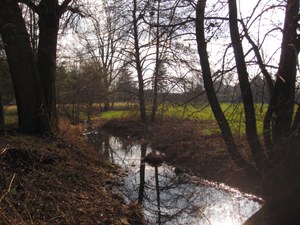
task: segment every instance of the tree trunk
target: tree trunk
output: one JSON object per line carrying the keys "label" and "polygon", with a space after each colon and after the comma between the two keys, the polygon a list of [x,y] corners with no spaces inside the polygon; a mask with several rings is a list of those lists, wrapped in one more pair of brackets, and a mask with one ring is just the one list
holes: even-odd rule
{"label": "tree trunk", "polygon": [[110,99],[109,101],[108,96],[107,96],[105,97],[104,98],[104,104],[103,111],[107,111],[110,110]]}
{"label": "tree trunk", "polygon": [[56,61],[57,43],[57,39],[59,27],[60,14],[57,0],[42,0],[38,7],[39,9],[39,34],[38,53],[38,57],[37,64],[40,77],[43,88],[45,100],[45,105],[46,113],[48,117],[50,130],[56,130],[57,128],[56,98],[56,90],[55,86],[56,80]]}
{"label": "tree trunk", "polygon": [[155,65],[156,63],[154,75],[153,94],[153,99],[151,115],[151,121],[154,122],[155,122],[156,118],[156,114],[158,106],[157,100],[158,96],[158,89],[159,71],[160,67],[159,50],[160,40],[159,35],[159,31],[160,13],[160,1],[158,1],[157,14],[157,21],[156,40],[156,54]]}
{"label": "tree trunk", "polygon": [[135,53],[134,57],[135,57],[136,68],[137,72],[139,89],[138,96],[139,100],[140,112],[141,121],[144,125],[145,124],[147,123],[147,119],[145,103],[144,90],[144,81],[143,76],[142,65],[140,57],[139,37],[138,30],[138,18],[136,14],[137,12],[137,4],[136,0],[133,0],[133,21],[134,49]]}
{"label": "tree trunk", "polygon": [[3,103],[2,99],[1,90],[1,86],[0,88],[0,134],[3,134],[5,131],[4,114]]}
{"label": "tree trunk", "polygon": [[295,95],[295,86],[297,71],[296,72],[300,43],[297,32],[299,17],[298,11],[299,7],[299,1],[289,0],[287,1],[281,53],[278,72],[273,94],[269,104],[268,110],[264,122],[264,133],[266,133],[269,141],[269,156],[272,160],[272,170],[265,176],[266,178],[265,190],[272,186],[272,193],[269,194],[271,197],[296,185],[296,186],[300,184],[299,165],[300,158],[298,141],[299,125],[299,108],[295,115],[294,124],[293,124],[293,119]]}
{"label": "tree trunk", "polygon": [[294,109],[296,72],[300,43],[297,33],[297,29],[299,21],[299,1],[291,0],[287,1],[281,54],[279,68],[273,94],[269,106],[264,123],[264,128],[271,142],[270,147],[272,163],[272,168],[265,175],[264,185],[266,204],[262,207],[260,211],[253,215],[244,225],[264,224],[265,225],[299,225],[300,217],[299,211],[300,207],[300,150],[300,133],[299,129],[300,125],[300,113],[299,106],[293,120]]}
{"label": "tree trunk", "polygon": [[0,3],[0,29],[2,39],[5,45],[5,50],[11,75],[12,77],[18,111],[19,127],[20,130],[27,133],[41,132],[47,130],[47,128],[43,122],[43,97],[34,54],[30,44],[30,41],[21,12],[20,8],[15,0],[2,0]]}
{"label": "tree trunk", "polygon": [[257,133],[255,112],[253,98],[250,85],[249,78],[244,57],[243,49],[240,37],[237,20],[237,9],[236,0],[228,0],[229,10],[229,18],[230,34],[237,68],[238,76],[242,97],[244,108],[245,119],[246,131],[247,138],[253,157],[257,167],[263,172],[265,165],[265,158],[263,153],[261,144]]}
{"label": "tree trunk", "polygon": [[214,115],[220,128],[222,136],[225,142],[228,152],[232,159],[236,164],[236,165],[249,171],[254,171],[254,167],[253,169],[240,154],[234,140],[231,130],[219,103],[214,87],[212,79],[212,75],[210,69],[210,64],[208,59],[207,46],[205,39],[204,18],[206,3],[206,1],[198,0],[197,6],[196,17],[196,35],[198,48],[198,52],[200,57],[200,61],[202,69],[202,74],[207,97],[211,107]]}

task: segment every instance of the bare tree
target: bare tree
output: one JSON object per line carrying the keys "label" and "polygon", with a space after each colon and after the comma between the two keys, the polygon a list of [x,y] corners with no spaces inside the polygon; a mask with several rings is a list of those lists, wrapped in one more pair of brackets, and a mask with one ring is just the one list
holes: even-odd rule
{"label": "bare tree", "polygon": [[[102,94],[102,100],[104,103],[104,110],[110,109],[110,97],[112,94],[112,88],[119,74],[122,62],[126,56],[123,51],[126,45],[127,33],[126,26],[123,21],[124,19],[119,15],[122,13],[123,1],[118,1],[112,2],[103,0],[100,3],[96,10],[94,4],[92,9],[86,9],[89,13],[90,16],[84,20],[86,25],[83,27],[76,28],[79,39],[79,43],[81,43],[82,47],[81,53],[83,57],[93,61],[98,73],[101,88],[97,91]],[[94,11],[97,10],[97,13]]]}
{"label": "bare tree", "polygon": [[146,109],[145,102],[144,84],[143,69],[143,65],[141,55],[141,47],[139,42],[141,33],[139,31],[139,25],[142,19],[141,12],[138,11],[138,7],[137,0],[133,0],[132,20],[133,28],[133,33],[134,49],[133,58],[134,56],[135,68],[137,73],[138,81],[138,93],[140,112],[141,122],[146,125],[147,119]]}
{"label": "bare tree", "polygon": [[153,86],[153,99],[151,115],[151,121],[154,122],[156,117],[157,105],[158,91],[158,87],[160,72],[159,70],[161,62],[160,55],[160,31],[159,27],[160,21],[160,1],[161,0],[157,1],[157,12],[156,21],[157,25],[156,30],[156,44],[155,63],[155,68]]}

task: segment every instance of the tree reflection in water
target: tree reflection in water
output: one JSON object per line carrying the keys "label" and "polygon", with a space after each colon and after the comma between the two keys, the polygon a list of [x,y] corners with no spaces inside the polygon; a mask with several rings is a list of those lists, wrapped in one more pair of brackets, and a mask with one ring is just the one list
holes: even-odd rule
{"label": "tree reflection in water", "polygon": [[128,173],[123,179],[123,184],[121,189],[127,202],[137,201],[143,205],[144,213],[145,217],[149,224],[190,224],[213,225],[240,225],[260,208],[260,205],[255,201],[250,200],[241,193],[237,191],[231,191],[230,189],[213,187],[212,183],[205,182],[199,178],[182,173],[176,176],[173,168],[165,164],[152,167],[141,160],[152,150],[144,144],[129,143],[114,137],[109,137],[103,134],[99,135],[91,132],[87,136],[96,146],[100,148],[101,153],[110,158],[111,161],[123,167]]}

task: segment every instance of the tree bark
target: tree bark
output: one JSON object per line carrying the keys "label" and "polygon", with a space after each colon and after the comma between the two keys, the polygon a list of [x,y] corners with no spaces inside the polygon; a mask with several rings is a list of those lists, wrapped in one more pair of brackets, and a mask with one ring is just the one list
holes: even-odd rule
{"label": "tree bark", "polygon": [[45,105],[46,113],[48,117],[48,121],[50,130],[56,130],[57,128],[56,98],[56,90],[55,86],[56,82],[56,65],[57,43],[57,39],[59,28],[59,23],[61,14],[59,8],[58,0],[42,0],[38,6],[39,22],[39,31],[38,56],[37,64],[40,77],[43,88],[45,100]]}
{"label": "tree bark", "polygon": [[11,75],[12,77],[16,100],[18,111],[18,117],[19,129],[23,132],[29,133],[42,132],[46,130],[43,121],[43,97],[34,54],[30,44],[30,41],[20,9],[16,0],[4,0],[0,2],[0,24],[1,36],[5,46],[5,50]]}

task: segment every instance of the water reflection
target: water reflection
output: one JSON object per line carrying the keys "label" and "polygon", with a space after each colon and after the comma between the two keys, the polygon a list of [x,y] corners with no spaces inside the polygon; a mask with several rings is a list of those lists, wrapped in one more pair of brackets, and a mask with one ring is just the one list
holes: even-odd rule
{"label": "water reflection", "polygon": [[127,175],[123,179],[123,183],[121,190],[127,202],[137,201],[143,205],[144,213],[145,217],[149,224],[190,224],[213,225],[240,225],[261,207],[258,203],[249,199],[244,195],[237,191],[232,191],[228,188],[216,188],[213,183],[206,182],[197,177],[191,176],[184,173],[175,173],[174,168],[165,164],[152,166],[144,162],[145,156],[152,151],[146,144],[138,144],[127,142],[111,136],[105,135],[105,133],[100,134],[97,132],[91,132],[87,134],[90,140],[98,147],[102,154],[109,158],[111,162],[120,165],[123,169],[127,171]]}

